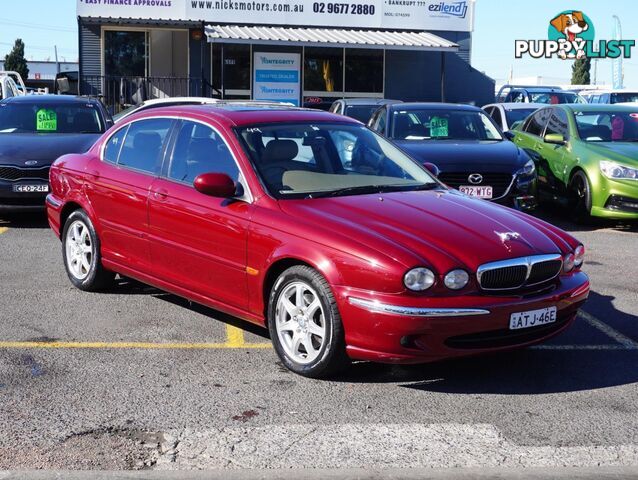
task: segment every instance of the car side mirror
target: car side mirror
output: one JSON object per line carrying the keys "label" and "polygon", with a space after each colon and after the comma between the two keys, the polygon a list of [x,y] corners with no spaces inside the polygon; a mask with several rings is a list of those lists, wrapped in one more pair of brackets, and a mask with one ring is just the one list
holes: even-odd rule
{"label": "car side mirror", "polygon": [[434,164],[430,162],[424,162],[423,165],[434,177],[438,177],[440,173],[440,169]]}
{"label": "car side mirror", "polygon": [[515,136],[515,133],[509,130],[504,132],[503,133],[504,137],[509,140],[511,141],[514,140]]}
{"label": "car side mirror", "polygon": [[201,193],[209,196],[223,198],[229,198],[234,196],[236,191],[236,186],[234,181],[226,173],[204,173],[196,177],[193,185],[196,190]]}
{"label": "car side mirror", "polygon": [[550,144],[561,145],[565,145],[566,143],[564,136],[561,134],[546,134],[544,138],[544,142]]}

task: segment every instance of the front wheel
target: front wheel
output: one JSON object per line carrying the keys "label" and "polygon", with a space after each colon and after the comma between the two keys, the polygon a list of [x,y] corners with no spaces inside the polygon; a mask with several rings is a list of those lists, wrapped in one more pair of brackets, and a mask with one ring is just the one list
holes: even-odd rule
{"label": "front wheel", "polygon": [[112,284],[116,274],[107,270],[101,265],[100,248],[100,242],[92,223],[87,214],[82,210],[75,210],[68,218],[65,223],[62,236],[63,242],[63,254],[64,264],[69,278],[73,285],[82,290],[93,291],[105,288]]}
{"label": "front wheel", "polygon": [[314,378],[327,377],[346,367],[350,363],[345,351],[345,342],[343,329],[336,302],[328,283],[316,270],[306,266],[294,266],[283,272],[274,284],[270,296],[268,310],[268,324],[273,345],[284,365],[295,373]]}
{"label": "front wheel", "polygon": [[578,171],[573,176],[570,182],[569,189],[570,200],[569,205],[569,215],[577,222],[585,222],[590,219],[590,215],[592,202],[591,195],[591,189],[589,181],[586,174],[582,171]]}

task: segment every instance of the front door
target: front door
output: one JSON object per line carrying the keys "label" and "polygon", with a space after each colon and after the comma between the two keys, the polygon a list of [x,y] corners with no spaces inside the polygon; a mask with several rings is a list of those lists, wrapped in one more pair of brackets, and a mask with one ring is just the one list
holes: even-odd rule
{"label": "front door", "polygon": [[209,126],[191,121],[182,121],[178,127],[172,152],[164,168],[163,176],[153,183],[149,199],[150,239],[151,255],[155,270],[155,274],[195,293],[229,305],[246,309],[248,304],[246,277],[247,229],[252,207],[245,196],[235,199],[214,198],[194,190],[193,183],[198,174],[213,172],[227,174],[237,182],[241,182],[240,171],[235,160],[220,133]]}

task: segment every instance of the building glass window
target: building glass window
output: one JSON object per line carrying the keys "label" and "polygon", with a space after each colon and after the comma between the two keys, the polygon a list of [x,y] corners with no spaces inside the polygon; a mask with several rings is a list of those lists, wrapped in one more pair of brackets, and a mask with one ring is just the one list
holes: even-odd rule
{"label": "building glass window", "polygon": [[346,59],[345,64],[345,92],[351,92],[383,93],[384,63],[384,59],[383,50],[373,49],[346,49],[345,55]]}
{"label": "building glass window", "polygon": [[143,77],[147,75],[148,59],[148,33],[144,31],[122,31],[106,30],[104,33],[104,58],[105,74],[111,76],[138,77]]}
{"label": "building glass window", "polygon": [[[225,44],[223,47],[224,69],[223,76],[224,82],[225,98],[250,98],[249,94],[251,86],[251,60],[250,45],[238,44]],[[222,91],[222,44],[212,44],[212,75],[213,87],[217,90]],[[247,93],[231,92],[244,89]]]}
{"label": "building glass window", "polygon": [[304,70],[304,90],[308,91],[327,92],[343,92],[343,49],[337,48],[305,47]]}

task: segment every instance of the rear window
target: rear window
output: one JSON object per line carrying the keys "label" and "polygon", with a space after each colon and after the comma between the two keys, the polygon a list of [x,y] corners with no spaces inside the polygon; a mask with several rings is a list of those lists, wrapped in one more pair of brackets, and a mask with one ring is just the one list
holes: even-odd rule
{"label": "rear window", "polygon": [[0,133],[37,133],[46,134],[57,133],[92,134],[103,133],[105,129],[105,123],[98,108],[93,103],[79,104],[65,104],[44,102],[42,103],[9,103],[0,105]]}
{"label": "rear window", "polygon": [[348,106],[346,110],[346,115],[359,121],[363,123],[367,123],[371,117],[374,112],[379,108],[377,105],[370,106],[360,105],[355,106]]}

